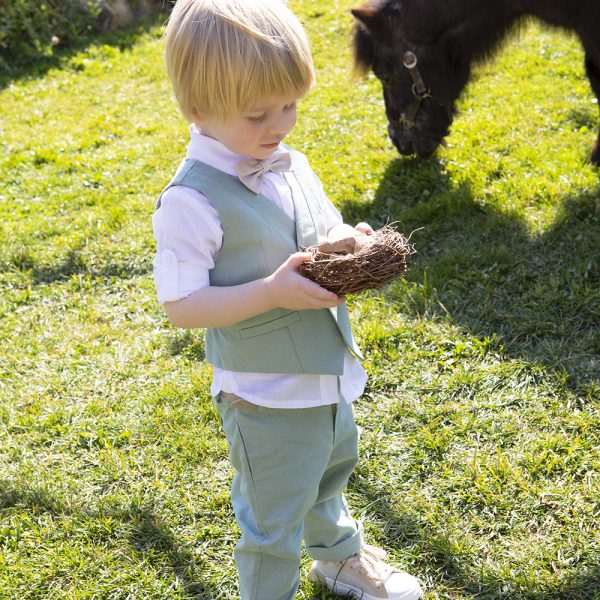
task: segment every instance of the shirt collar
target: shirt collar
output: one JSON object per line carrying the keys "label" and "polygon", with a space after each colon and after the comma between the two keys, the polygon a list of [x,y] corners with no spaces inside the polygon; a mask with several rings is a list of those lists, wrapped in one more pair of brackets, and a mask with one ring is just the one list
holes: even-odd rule
{"label": "shirt collar", "polygon": [[[197,160],[226,173],[237,177],[236,164],[240,161],[247,159],[248,157],[239,155],[232,152],[220,142],[201,133],[196,123],[190,126],[190,141],[187,149],[186,158]],[[279,147],[287,149],[282,143]]]}

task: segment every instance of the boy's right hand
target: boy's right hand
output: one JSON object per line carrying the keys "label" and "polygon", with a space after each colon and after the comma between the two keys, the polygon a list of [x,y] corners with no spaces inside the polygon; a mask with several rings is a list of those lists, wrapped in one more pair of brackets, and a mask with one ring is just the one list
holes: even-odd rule
{"label": "boy's right hand", "polygon": [[271,275],[264,279],[269,295],[276,307],[298,310],[329,308],[338,306],[344,302],[344,296],[338,296],[299,274],[297,270],[298,266],[312,257],[308,252],[299,252],[292,255]]}

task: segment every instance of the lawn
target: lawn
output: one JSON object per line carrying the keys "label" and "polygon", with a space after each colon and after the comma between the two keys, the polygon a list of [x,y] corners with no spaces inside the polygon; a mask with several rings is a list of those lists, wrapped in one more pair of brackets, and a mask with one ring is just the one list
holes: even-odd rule
{"label": "lawn", "polygon": [[[355,515],[363,520],[368,540],[386,548],[394,561],[419,577],[430,599],[600,600],[600,173],[586,162],[600,120],[575,38],[531,24],[515,37],[492,62],[479,66],[462,99],[447,147],[426,161],[398,157],[387,137],[381,90],[376,78],[351,78],[349,0],[293,0],[289,3],[305,23],[314,51],[318,81],[300,107],[299,123],[288,141],[306,154],[347,221],[368,220],[376,227],[394,221],[418,249],[407,277],[382,289],[350,298],[351,313],[371,380],[355,411],[362,429],[361,460],[347,491]],[[60,51],[31,67],[0,74],[0,510],[0,599],[235,599],[233,551],[238,533],[230,507],[227,449],[209,393],[210,369],[203,361],[203,334],[172,328],[156,301],[152,278],[153,245],[151,219],[156,196],[171,175],[187,144],[187,127],[177,111],[163,68],[161,21],[98,37],[79,47]],[[303,577],[299,597],[312,600],[334,600]]]}

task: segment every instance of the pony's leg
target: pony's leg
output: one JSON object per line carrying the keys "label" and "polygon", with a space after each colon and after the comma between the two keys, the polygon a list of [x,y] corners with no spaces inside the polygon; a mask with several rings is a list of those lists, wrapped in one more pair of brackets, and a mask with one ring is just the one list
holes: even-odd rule
{"label": "pony's leg", "polygon": [[[594,56],[593,58],[590,52],[586,52],[585,61],[586,72],[593,90],[600,103],[600,56]],[[597,166],[600,166],[600,131],[599,131],[597,140],[593,148],[591,155],[591,163]]]}

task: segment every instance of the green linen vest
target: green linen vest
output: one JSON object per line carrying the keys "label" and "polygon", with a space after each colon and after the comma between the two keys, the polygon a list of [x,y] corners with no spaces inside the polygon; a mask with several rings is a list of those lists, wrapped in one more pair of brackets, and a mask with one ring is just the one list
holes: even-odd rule
{"label": "green linen vest", "polygon": [[[219,215],[223,232],[222,246],[210,275],[211,286],[233,286],[263,278],[273,273],[291,254],[325,239],[326,229],[321,214],[321,195],[315,185],[304,156],[286,147],[293,157],[293,170],[283,174],[292,191],[295,215],[295,222],[265,196],[255,194],[236,178],[199,161],[188,159],[183,161],[173,179],[163,192],[171,186],[180,185],[194,189],[206,196]],[[347,308],[345,302],[338,308],[295,311],[279,308],[226,327],[206,329],[206,360],[219,368],[241,372],[300,374],[342,374],[346,346],[357,356],[361,356],[353,342]]]}

